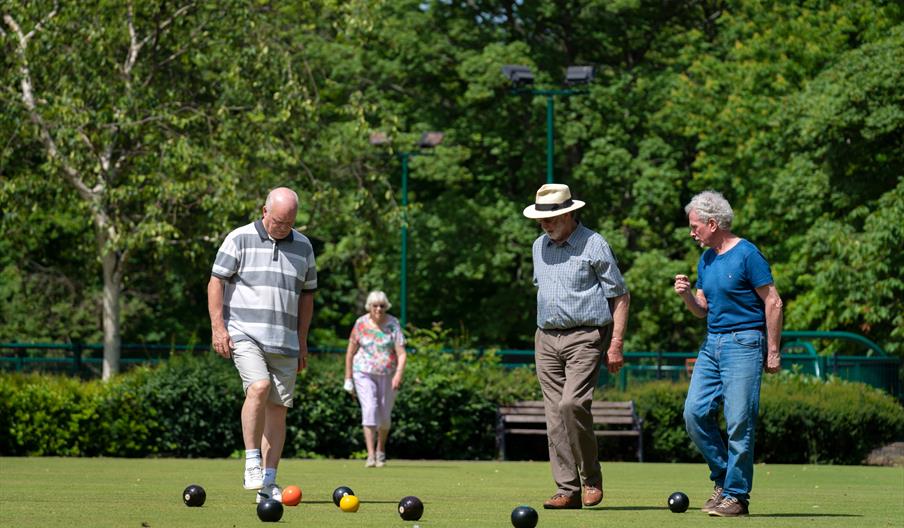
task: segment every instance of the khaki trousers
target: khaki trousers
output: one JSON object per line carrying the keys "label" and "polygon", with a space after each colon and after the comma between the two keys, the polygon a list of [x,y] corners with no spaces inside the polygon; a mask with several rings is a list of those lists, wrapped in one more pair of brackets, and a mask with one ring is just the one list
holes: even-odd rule
{"label": "khaki trousers", "polygon": [[544,398],[550,461],[553,477],[558,487],[558,492],[572,497],[581,495],[581,484],[596,486],[602,489],[602,474],[599,462],[597,441],[593,431],[591,408],[593,392],[597,384],[600,367],[604,361],[604,352],[608,349],[612,334],[612,324],[605,327],[581,327],[564,330],[550,330],[538,329],[535,335],[535,361],[538,378]]}

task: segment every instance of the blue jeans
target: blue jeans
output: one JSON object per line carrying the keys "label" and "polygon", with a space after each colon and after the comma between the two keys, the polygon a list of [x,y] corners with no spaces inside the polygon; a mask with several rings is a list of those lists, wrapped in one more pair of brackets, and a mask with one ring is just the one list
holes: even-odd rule
{"label": "blue jeans", "polygon": [[[684,410],[686,428],[690,437],[705,459],[710,469],[710,479],[718,486],[723,488],[723,496],[732,496],[746,502],[752,487],[755,433],[765,350],[765,334],[757,329],[724,334],[708,334],[695,363]],[[727,445],[720,432],[718,414],[720,404],[724,405],[724,415],[727,427]]]}

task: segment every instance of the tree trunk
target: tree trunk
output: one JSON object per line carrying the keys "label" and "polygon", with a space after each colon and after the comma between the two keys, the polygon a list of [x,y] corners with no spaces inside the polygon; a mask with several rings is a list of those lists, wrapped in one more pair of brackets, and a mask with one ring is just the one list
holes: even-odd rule
{"label": "tree trunk", "polygon": [[120,269],[119,257],[116,251],[104,247],[103,236],[99,236],[99,244],[101,248],[103,271],[103,320],[104,338],[103,380],[107,381],[120,372],[121,345],[120,328],[120,298],[122,286],[122,275]]}

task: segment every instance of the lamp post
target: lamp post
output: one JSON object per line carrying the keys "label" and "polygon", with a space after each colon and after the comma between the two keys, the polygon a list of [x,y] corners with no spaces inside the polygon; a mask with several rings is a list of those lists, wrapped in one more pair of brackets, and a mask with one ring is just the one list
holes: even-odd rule
{"label": "lamp post", "polygon": [[[401,151],[395,154],[400,158],[402,167],[401,184],[402,221],[400,232],[400,321],[403,328],[407,325],[407,265],[408,243],[408,179],[410,159],[418,155],[427,155],[423,150],[434,148],[442,142],[445,133],[433,131],[423,133],[416,145],[419,150]],[[370,144],[376,146],[390,145],[390,140],[383,132],[376,132],[370,135]]]}
{"label": "lamp post", "polygon": [[[553,183],[554,149],[554,96],[569,96],[577,94],[586,93],[586,89],[575,89],[571,88],[559,89],[540,89],[530,88],[534,81],[534,76],[529,67],[521,65],[504,65],[502,69],[503,74],[513,85],[512,94],[529,93],[533,95],[541,95],[546,97],[547,109],[546,115],[547,133],[547,183]],[[569,66],[566,72],[566,85],[572,86],[584,84],[588,84],[594,78],[594,66]]]}

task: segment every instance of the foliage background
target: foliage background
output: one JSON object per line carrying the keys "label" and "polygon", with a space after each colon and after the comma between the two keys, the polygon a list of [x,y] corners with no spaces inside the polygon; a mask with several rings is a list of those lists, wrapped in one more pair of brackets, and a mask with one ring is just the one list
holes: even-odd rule
{"label": "foliage background", "polygon": [[[121,331],[125,342],[203,342],[210,338],[204,291],[215,249],[227,231],[257,216],[267,188],[289,184],[303,196],[298,226],[315,241],[321,278],[311,343],[340,346],[369,289],[385,289],[398,307],[399,152],[409,150],[422,131],[445,130],[446,140],[433,156],[417,156],[411,166],[409,313],[413,327],[450,329],[460,344],[525,348],[531,341],[535,303],[528,249],[538,229],[519,214],[545,179],[544,98],[512,95],[499,70],[504,63],[533,66],[540,85],[559,86],[567,64],[594,64],[600,73],[586,95],[556,99],[556,177],[587,202],[582,221],[605,235],[615,249],[633,294],[627,350],[694,350],[705,328],[686,313],[670,285],[675,272],[693,273],[699,252],[687,235],[683,206],[693,194],[709,187],[724,192],[736,210],[736,232],[757,244],[769,259],[786,306],[786,329],[849,330],[864,334],[899,356],[904,352],[904,7],[899,1],[635,0],[508,1],[378,0],[178,4],[157,0],[134,4],[134,21],[143,35],[159,32],[134,67],[141,85],[125,86],[121,66],[128,52],[127,2],[65,3],[34,37],[28,59],[40,112],[60,141],[63,157],[109,191],[104,199],[121,235],[98,248],[90,208],[61,177],[60,162],[49,158],[22,104],[15,38],[7,24],[0,25],[0,326],[0,341],[101,341],[101,252],[126,252]],[[53,1],[0,2],[0,9],[28,31],[53,8]],[[110,147],[126,161],[116,178],[101,170],[85,140]],[[393,137],[392,148],[380,152],[366,141],[375,129]],[[187,5],[175,23],[161,31],[160,22]]]}

